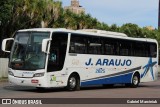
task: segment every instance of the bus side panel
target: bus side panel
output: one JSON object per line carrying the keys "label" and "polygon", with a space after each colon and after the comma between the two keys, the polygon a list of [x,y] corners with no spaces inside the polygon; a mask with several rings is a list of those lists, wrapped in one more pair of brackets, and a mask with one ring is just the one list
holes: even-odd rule
{"label": "bus side panel", "polygon": [[83,81],[81,82],[81,86],[94,85],[110,84],[114,84],[125,83],[131,83],[131,81],[133,73],[129,73],[129,74],[120,75],[112,77],[105,78],[95,79],[90,80],[86,81]]}

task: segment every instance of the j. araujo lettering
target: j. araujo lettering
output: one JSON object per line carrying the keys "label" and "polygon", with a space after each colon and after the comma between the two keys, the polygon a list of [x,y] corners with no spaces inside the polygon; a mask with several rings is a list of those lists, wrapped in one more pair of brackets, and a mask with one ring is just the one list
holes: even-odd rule
{"label": "j. araujo lettering", "polygon": [[130,59],[122,59],[124,60],[120,59],[99,59],[95,62],[97,63],[92,62],[92,58],[89,59],[89,60],[85,62],[85,65],[88,66],[94,66],[92,65],[99,66],[131,66],[132,62]]}

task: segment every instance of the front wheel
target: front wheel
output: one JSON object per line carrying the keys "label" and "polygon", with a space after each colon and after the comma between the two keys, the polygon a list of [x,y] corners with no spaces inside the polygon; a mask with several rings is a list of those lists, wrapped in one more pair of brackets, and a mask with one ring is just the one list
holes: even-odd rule
{"label": "front wheel", "polygon": [[78,77],[79,76],[77,76],[73,74],[69,77],[67,85],[67,89],[70,91],[73,91],[80,90],[80,81]]}

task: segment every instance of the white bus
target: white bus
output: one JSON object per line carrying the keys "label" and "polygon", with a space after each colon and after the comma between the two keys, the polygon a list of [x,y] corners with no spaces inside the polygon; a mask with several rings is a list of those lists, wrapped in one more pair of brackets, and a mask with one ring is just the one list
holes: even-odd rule
{"label": "white bus", "polygon": [[[143,38],[133,38],[121,33],[102,31],[94,29],[78,30],[69,30],[61,28],[60,29],[40,28],[34,29],[27,29],[16,31],[14,38],[4,39],[2,43],[2,50],[6,52],[10,52],[9,68],[8,73],[9,82],[16,85],[25,86],[31,86],[39,88],[60,87],[67,87],[68,90],[79,90],[81,86],[98,85],[102,85],[104,86],[118,84],[126,84],[127,86],[136,87],[138,86],[140,82],[145,82],[154,81],[158,79],[158,45],[157,41],[153,39]],[[13,41],[12,49],[7,51],[6,47],[7,41]]]}

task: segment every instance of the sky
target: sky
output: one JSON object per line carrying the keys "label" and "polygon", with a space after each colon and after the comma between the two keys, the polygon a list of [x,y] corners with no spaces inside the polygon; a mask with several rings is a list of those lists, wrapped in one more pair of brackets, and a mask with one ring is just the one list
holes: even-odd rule
{"label": "sky", "polygon": [[[150,26],[154,26],[152,27],[157,28],[158,26],[158,1],[160,0],[79,0],[81,7],[82,5],[84,9],[85,8],[86,13],[90,14],[92,17],[96,18],[101,22],[103,22],[109,25],[116,24],[119,26],[121,26],[126,23],[131,23],[136,24],[141,27]],[[71,0],[61,0],[63,4],[62,5],[64,6],[69,6],[71,2]]]}

